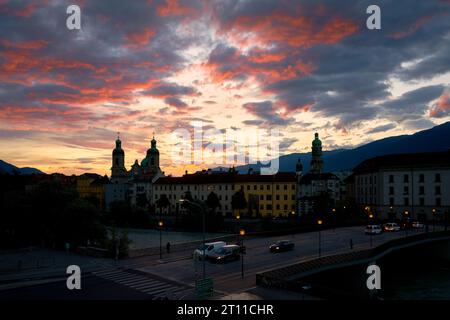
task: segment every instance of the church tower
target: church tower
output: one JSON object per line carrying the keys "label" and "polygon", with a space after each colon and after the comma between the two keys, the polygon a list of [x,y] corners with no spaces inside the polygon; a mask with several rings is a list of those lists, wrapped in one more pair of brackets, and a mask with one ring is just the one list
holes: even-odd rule
{"label": "church tower", "polygon": [[159,173],[161,173],[161,170],[159,166],[159,151],[156,146],[157,141],[155,140],[154,135],[151,141],[151,146],[147,151],[146,158],[141,162],[141,166],[144,172],[144,174],[153,176]]}
{"label": "church tower", "polygon": [[312,159],[310,163],[310,172],[316,174],[322,173],[323,169],[322,148],[322,143],[320,139],[319,138],[319,134],[315,132],[315,138],[312,142]]}
{"label": "church tower", "polygon": [[111,179],[114,180],[122,180],[127,177],[127,171],[125,167],[125,154],[122,148],[121,147],[121,141],[119,135],[116,141],[116,146],[112,153],[112,158]]}

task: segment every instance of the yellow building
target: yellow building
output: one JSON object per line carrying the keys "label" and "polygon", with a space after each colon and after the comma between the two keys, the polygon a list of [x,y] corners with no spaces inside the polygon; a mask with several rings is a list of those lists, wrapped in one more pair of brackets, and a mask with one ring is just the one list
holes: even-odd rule
{"label": "yellow building", "polygon": [[243,189],[247,203],[247,208],[242,210],[235,210],[234,215],[237,216],[241,214],[249,216],[261,215],[263,217],[277,217],[281,216],[286,217],[291,214],[295,214],[296,208],[296,177],[294,173],[278,173],[274,175],[247,174],[241,175],[236,175],[234,187],[235,192]]}
{"label": "yellow building", "polygon": [[76,189],[78,193],[81,198],[96,198],[98,202],[98,207],[101,211],[104,209],[105,197],[105,184],[108,183],[108,179],[99,175],[95,174],[86,173],[81,175],[76,178]]}

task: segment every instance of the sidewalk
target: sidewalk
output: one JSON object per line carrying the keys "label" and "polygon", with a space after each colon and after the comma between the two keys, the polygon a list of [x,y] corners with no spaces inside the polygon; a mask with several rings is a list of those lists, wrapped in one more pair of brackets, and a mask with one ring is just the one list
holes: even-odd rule
{"label": "sidewalk", "polygon": [[58,251],[46,249],[37,248],[27,251],[21,251],[13,253],[0,254],[0,289],[5,285],[17,282],[29,282],[33,280],[39,280],[66,276],[66,270],[69,265],[79,265],[83,273],[90,272],[94,270],[108,266],[114,265],[113,261],[106,259],[96,258]]}

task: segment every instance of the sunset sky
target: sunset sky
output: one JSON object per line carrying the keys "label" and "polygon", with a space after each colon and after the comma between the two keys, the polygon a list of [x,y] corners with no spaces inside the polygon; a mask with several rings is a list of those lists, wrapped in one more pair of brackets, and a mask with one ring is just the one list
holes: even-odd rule
{"label": "sunset sky", "polygon": [[[162,171],[178,175],[186,170],[202,169],[218,165],[207,156],[204,163],[185,167],[173,164],[171,152],[180,142],[173,138],[172,132],[178,128],[192,130],[192,121],[202,121],[205,129],[230,130],[247,137],[257,130],[279,129],[280,153],[308,152],[315,132],[319,132],[325,149],[347,148],[385,137],[419,131],[450,120],[450,0],[404,1],[380,1],[382,30],[366,29],[367,8],[373,1],[202,0],[82,1],[36,1],[0,0],[0,159],[20,167],[33,166],[46,172],[110,174],[111,154],[119,130],[128,167],[144,158],[154,131],[161,155]],[[81,7],[81,30],[67,30],[66,25],[66,7],[75,3]]]}

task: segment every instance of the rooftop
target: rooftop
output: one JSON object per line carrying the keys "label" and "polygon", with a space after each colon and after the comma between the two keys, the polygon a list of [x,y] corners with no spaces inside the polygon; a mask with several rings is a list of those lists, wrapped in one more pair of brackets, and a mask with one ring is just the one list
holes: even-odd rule
{"label": "rooftop", "polygon": [[445,167],[450,168],[450,150],[445,152],[410,153],[402,154],[395,154],[376,157],[364,161],[354,168],[354,173],[359,174],[376,171],[383,169],[425,168],[428,167]]}

